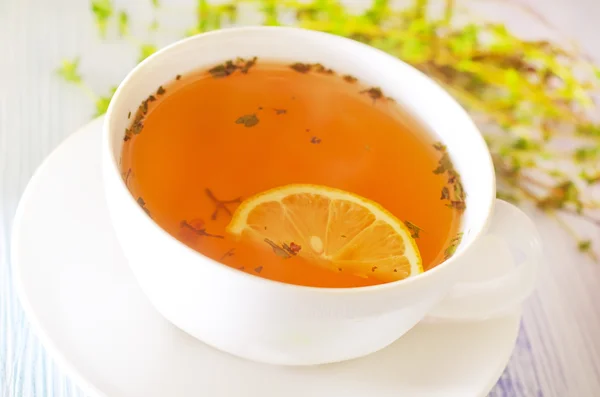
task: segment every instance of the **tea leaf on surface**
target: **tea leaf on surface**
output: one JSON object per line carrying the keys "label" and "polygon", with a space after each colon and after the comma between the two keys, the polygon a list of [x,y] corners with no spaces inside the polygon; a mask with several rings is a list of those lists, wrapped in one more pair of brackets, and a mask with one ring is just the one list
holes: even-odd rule
{"label": "tea leaf on surface", "polygon": [[152,217],[152,216],[150,212],[146,206],[146,204],[143,198],[142,197],[138,197],[137,202],[138,204],[151,219]]}
{"label": "tea leaf on surface", "polygon": [[380,87],[371,87],[371,88],[364,90],[359,93],[363,94],[367,94],[373,101],[373,103],[382,98],[383,98],[383,93]]}
{"label": "tea leaf on surface", "polygon": [[465,210],[466,208],[466,202],[457,200],[453,200],[448,204],[447,205],[448,207],[454,209],[461,211]]}
{"label": "tea leaf on surface", "polygon": [[225,252],[221,258],[220,257],[219,261],[222,262],[227,258],[235,255],[235,248],[231,248],[229,251]]}
{"label": "tea leaf on surface", "polygon": [[199,236],[203,236],[215,238],[220,239],[224,239],[224,236],[220,235],[212,234],[207,232],[203,222],[199,223],[199,224],[192,221],[189,222],[184,219],[180,224],[181,229],[186,229],[190,231]]}
{"label": "tea leaf on surface", "polygon": [[289,246],[289,251],[295,255],[299,253],[302,247],[294,242],[291,242]]}
{"label": "tea leaf on surface", "polygon": [[208,71],[213,78],[221,78],[226,77],[232,74],[238,70],[245,75],[256,63],[258,58],[254,57],[248,60],[241,58],[237,58],[235,61],[229,60],[221,64],[215,66],[209,69]]}
{"label": "tea leaf on surface", "polygon": [[448,200],[450,197],[450,195],[448,187],[444,186],[442,189],[441,196],[440,200]]}
{"label": "tea leaf on surface", "polygon": [[241,72],[241,73],[246,74],[256,63],[258,58],[256,57],[251,58],[253,59],[245,60],[239,57],[237,61],[236,61]]}
{"label": "tea leaf on surface", "polygon": [[129,188],[129,179],[132,172],[131,168],[129,168],[123,179],[126,186]]}
{"label": "tea leaf on surface", "polygon": [[237,124],[242,124],[246,127],[252,127],[258,124],[259,122],[257,115],[253,113],[253,114],[244,115],[239,117],[235,122]]}
{"label": "tea leaf on surface", "polygon": [[235,65],[230,61],[229,60],[227,64],[218,65],[210,69],[209,68],[209,73],[215,78],[220,78],[228,76],[233,73],[236,69]]}
{"label": "tea leaf on surface", "polygon": [[454,196],[462,201],[464,201],[466,198],[466,193],[463,188],[462,184],[460,180],[457,180],[454,184]]}
{"label": "tea leaf on surface", "polygon": [[446,149],[445,144],[444,146],[441,142],[437,142],[433,144],[433,146],[436,150],[441,151],[445,151]]}
{"label": "tea leaf on surface", "polygon": [[226,206],[228,205],[241,203],[241,197],[237,197],[233,199],[229,200],[221,200],[217,198],[214,194],[211,189],[205,188],[205,192],[207,196],[215,205],[215,209],[211,215],[211,220],[216,220],[218,215],[221,211],[225,212],[228,216],[232,217],[232,211]]}
{"label": "tea leaf on surface", "polygon": [[284,259],[290,259],[292,255],[283,248],[278,245],[269,239],[265,237],[264,242],[266,242],[271,247],[275,255],[276,255]]}
{"label": "tea leaf on surface", "polygon": [[331,68],[327,68],[321,64],[319,63],[315,63],[317,64],[311,65],[314,67],[314,71],[317,73],[330,75],[335,73]]}
{"label": "tea leaf on surface", "polygon": [[300,73],[305,73],[309,72],[312,68],[312,65],[306,63],[302,63],[298,62],[291,65],[290,66],[292,69]]}
{"label": "tea leaf on surface", "polygon": [[463,237],[463,232],[458,233],[450,242],[449,245],[445,250],[444,253],[444,257],[446,260],[453,256],[461,242]]}
{"label": "tea leaf on surface", "polygon": [[404,221],[404,223],[409,230],[412,238],[419,238],[420,236],[420,232],[424,230],[413,223],[408,221]]}
{"label": "tea leaf on surface", "polygon": [[463,187],[460,176],[456,170],[455,170],[445,146],[438,142],[433,144],[433,147],[442,154],[438,162],[438,166],[432,172],[437,175],[446,175],[448,186],[444,186],[442,189],[440,199],[443,200],[448,200],[451,202],[446,205],[447,207],[461,211],[467,208],[465,200],[467,195]]}

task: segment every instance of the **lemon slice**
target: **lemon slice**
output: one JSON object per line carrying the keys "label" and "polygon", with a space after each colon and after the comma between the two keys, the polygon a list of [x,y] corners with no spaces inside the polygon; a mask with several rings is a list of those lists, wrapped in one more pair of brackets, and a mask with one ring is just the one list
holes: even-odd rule
{"label": "lemon slice", "polygon": [[237,208],[227,228],[228,233],[237,237],[269,244],[276,254],[293,256],[297,255],[334,271],[348,272],[361,277],[373,277],[385,282],[399,280],[422,273],[423,269],[419,250],[407,227],[393,215],[378,204],[355,194],[323,186],[294,184],[265,191],[247,199]]}

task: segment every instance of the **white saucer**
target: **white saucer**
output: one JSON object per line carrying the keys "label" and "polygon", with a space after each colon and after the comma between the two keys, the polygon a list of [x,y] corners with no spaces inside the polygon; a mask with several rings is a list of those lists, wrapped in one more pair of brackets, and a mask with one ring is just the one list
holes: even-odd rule
{"label": "white saucer", "polygon": [[97,119],[67,139],[39,168],[24,193],[14,222],[12,260],[16,286],[26,314],[49,352],[89,395],[117,397],[241,396],[258,397],[348,397],[421,396],[458,397],[485,396],[497,381],[506,365],[515,344],[520,318],[520,311],[502,318],[475,323],[436,323],[420,324],[391,346],[368,357],[344,363],[317,367],[291,368],[255,364],[217,351],[199,342],[171,325],[156,312],[136,284],[112,230],[104,200],[100,166],[100,140],[102,119]]}

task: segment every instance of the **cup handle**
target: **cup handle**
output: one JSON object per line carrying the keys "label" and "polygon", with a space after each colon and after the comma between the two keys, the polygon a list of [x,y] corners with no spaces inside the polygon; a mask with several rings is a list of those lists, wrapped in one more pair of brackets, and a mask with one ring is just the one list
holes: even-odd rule
{"label": "cup handle", "polygon": [[532,292],[535,285],[537,269],[542,256],[542,245],[540,236],[533,222],[520,209],[502,200],[496,200],[495,208],[490,226],[486,234],[478,239],[461,260],[470,261],[470,272],[466,275],[467,279],[479,279],[479,281],[462,281],[455,285],[445,299],[428,314],[428,320],[481,320],[502,315],[516,309]]}

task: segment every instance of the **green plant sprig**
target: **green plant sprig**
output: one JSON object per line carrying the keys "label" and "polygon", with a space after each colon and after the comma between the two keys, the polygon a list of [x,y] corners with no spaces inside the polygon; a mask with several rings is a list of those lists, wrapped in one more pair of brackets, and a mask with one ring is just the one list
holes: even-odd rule
{"label": "green plant sprig", "polygon": [[[453,23],[456,6],[454,0],[446,0],[441,17],[429,13],[429,0],[413,0],[412,5],[402,8],[393,8],[388,0],[373,0],[369,8],[359,14],[334,0],[315,0],[308,2],[289,0],[236,0],[212,5],[206,0],[197,0],[195,8],[196,23],[182,35],[192,35],[236,24],[240,6],[253,6],[262,16],[264,25],[281,26],[281,15],[294,15],[293,25],[348,37],[381,49],[407,62],[436,80],[468,110],[482,131],[492,155],[498,178],[498,196],[514,202],[527,201],[553,216],[572,234],[580,251],[596,259],[589,240],[577,235],[559,215],[572,213],[600,227],[600,221],[590,213],[600,208],[600,203],[591,199],[590,189],[600,185],[600,124],[590,116],[599,110],[597,102],[600,95],[600,69],[579,52],[562,48],[548,41],[526,41],[509,32],[503,24],[480,21],[459,26]],[[156,45],[138,42],[128,34],[129,17],[124,11],[117,12],[110,0],[92,0],[92,9],[100,35],[104,37],[111,20],[116,19],[119,33],[139,49],[140,61],[156,51]],[[96,96],[82,81],[76,60],[63,63],[60,73],[65,80],[81,87],[96,102],[96,115],[103,114],[110,101],[110,96]],[[567,137],[575,146],[567,149],[559,143]],[[159,6],[158,1],[150,0],[156,12]],[[149,26],[154,30],[159,28],[154,22]]]}
{"label": "green plant sprig", "polygon": [[79,70],[79,58],[75,58],[70,60],[63,60],[61,65],[57,72],[60,77],[67,82],[76,85],[94,102],[95,108],[94,118],[100,116],[106,112],[117,87],[116,86],[110,87],[108,95],[103,96],[97,94],[84,82]]}

